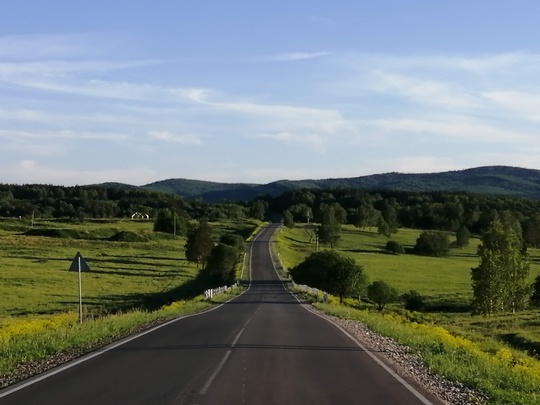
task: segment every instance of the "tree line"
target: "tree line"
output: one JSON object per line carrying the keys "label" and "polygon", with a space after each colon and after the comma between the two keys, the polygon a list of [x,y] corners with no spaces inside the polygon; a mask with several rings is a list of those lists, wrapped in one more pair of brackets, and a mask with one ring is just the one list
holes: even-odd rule
{"label": "tree line", "polygon": [[[277,197],[260,197],[267,203],[270,210],[281,214],[286,225],[293,226],[295,222],[335,223],[322,230],[324,239],[330,240],[336,236],[331,231],[338,228],[340,224],[350,224],[361,228],[370,227],[377,227],[380,233],[390,237],[400,227],[435,231],[460,232],[463,237],[468,233],[481,235],[495,219],[505,216],[511,216],[519,221],[525,243],[531,247],[540,247],[540,201],[516,197],[484,195],[467,193],[441,192],[372,191],[351,189],[336,189],[328,190],[301,189],[287,192]],[[329,230],[330,234],[323,234]]]}
{"label": "tree line", "polygon": [[47,185],[16,185],[0,184],[0,217],[43,218],[130,218],[136,212],[155,220],[161,210],[169,210],[171,214],[182,220],[205,218],[212,221],[224,219],[242,219],[251,217],[262,219],[264,215],[265,206],[262,201],[256,201],[249,203],[225,202],[221,203],[208,203],[200,199],[187,200],[174,194],[131,187],[79,186],[70,187]]}
{"label": "tree line", "polygon": [[170,210],[169,215],[176,217],[179,221],[203,218],[213,221],[223,219],[273,219],[280,216],[288,226],[296,222],[335,223],[321,230],[323,239],[332,240],[335,236],[334,230],[341,224],[351,224],[358,227],[377,227],[381,233],[388,236],[396,232],[399,227],[456,232],[465,227],[467,232],[479,235],[496,219],[502,215],[510,214],[520,222],[524,241],[528,246],[540,247],[540,201],[506,196],[479,195],[467,193],[439,192],[371,191],[356,189],[300,189],[288,191],[277,197],[261,196],[251,201],[226,201],[219,203],[209,203],[199,199],[185,199],[175,194],[148,190],[134,187],[78,186],[71,187],[44,185],[16,185],[0,184],[0,217],[73,218],[129,218],[136,212],[143,213],[155,220],[161,210]]}

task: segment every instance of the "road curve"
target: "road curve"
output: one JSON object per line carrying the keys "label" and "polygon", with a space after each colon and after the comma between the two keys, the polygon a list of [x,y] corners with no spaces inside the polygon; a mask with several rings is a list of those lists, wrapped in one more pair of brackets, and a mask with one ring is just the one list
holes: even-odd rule
{"label": "road curve", "polygon": [[423,396],[406,383],[397,379],[377,362],[367,352],[333,324],[304,308],[282,285],[273,267],[269,252],[269,241],[277,226],[271,225],[263,230],[253,242],[251,260],[252,282],[250,288],[243,294],[216,309],[201,315],[186,317],[110,349],[97,352],[89,359],[30,380],[0,391],[0,404],[78,404],[173,404],[177,405],[234,404],[338,404],[409,405],[440,403]]}

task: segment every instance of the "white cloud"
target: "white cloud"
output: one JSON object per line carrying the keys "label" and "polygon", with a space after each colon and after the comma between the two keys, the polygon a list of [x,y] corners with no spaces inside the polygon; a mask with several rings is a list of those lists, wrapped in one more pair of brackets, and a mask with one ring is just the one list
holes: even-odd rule
{"label": "white cloud", "polygon": [[128,138],[126,135],[117,133],[104,133],[85,131],[62,130],[58,131],[31,131],[9,130],[0,130],[0,138],[4,138],[9,140],[26,139],[36,141],[47,141],[62,139],[92,140],[109,141],[124,141]]}
{"label": "white cloud", "polygon": [[474,118],[455,116],[447,116],[447,117],[435,119],[398,118],[380,119],[365,121],[366,124],[371,125],[384,131],[395,132],[404,132],[420,134],[425,134],[440,137],[438,138],[432,138],[432,142],[438,142],[441,136],[448,140],[461,140],[491,143],[506,142],[513,143],[521,141],[533,141],[537,135],[533,134],[520,132],[514,129],[507,129],[486,123],[480,120]]}
{"label": "white cloud", "polygon": [[533,71],[540,66],[540,54],[535,53],[519,52],[489,53],[465,55],[453,54],[408,54],[400,55],[352,52],[345,52],[338,54],[334,54],[336,63],[348,68],[361,71],[366,71],[382,69],[387,71],[418,72],[430,72],[435,75],[443,73],[445,75],[449,72],[473,74],[477,78],[484,74],[512,73],[516,70],[529,69]]}
{"label": "white cloud", "polygon": [[149,134],[150,137],[167,142],[173,143],[177,143],[187,145],[202,145],[203,141],[201,136],[196,134],[183,134],[179,135],[166,131],[151,131]]}
{"label": "white cloud", "polygon": [[478,100],[471,94],[455,85],[435,80],[418,79],[413,77],[408,77],[400,74],[386,73],[382,71],[375,71],[367,81],[369,88],[374,91],[387,93],[392,95],[396,94],[424,104],[441,106],[451,108],[475,108],[479,106]]}
{"label": "white cloud", "polygon": [[0,36],[0,60],[11,60],[28,61],[54,59],[81,59],[100,58],[106,55],[114,55],[116,59],[127,51],[138,47],[132,36],[125,35],[116,30],[104,32],[100,31],[82,33],[40,34],[8,35]]}
{"label": "white cloud", "polygon": [[331,55],[331,52],[323,51],[318,52],[298,52],[284,53],[267,56],[262,57],[254,59],[254,61],[269,62],[278,62],[297,61],[310,59],[319,58]]}
{"label": "white cloud", "polygon": [[492,91],[482,93],[482,96],[486,99],[518,114],[529,119],[536,121],[540,121],[540,94],[509,91]]}
{"label": "white cloud", "polygon": [[255,138],[264,139],[268,139],[279,142],[287,143],[296,144],[302,147],[307,147],[316,152],[321,153],[325,152],[324,146],[328,141],[325,137],[319,134],[307,133],[300,134],[296,134],[289,132],[277,132],[279,133],[265,134],[261,134],[255,135]]}

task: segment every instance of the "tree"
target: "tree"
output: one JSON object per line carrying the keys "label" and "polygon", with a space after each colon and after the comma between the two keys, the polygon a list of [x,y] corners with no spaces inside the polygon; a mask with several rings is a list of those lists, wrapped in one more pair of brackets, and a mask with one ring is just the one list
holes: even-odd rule
{"label": "tree", "polygon": [[447,234],[442,232],[428,231],[424,231],[417,239],[416,244],[414,247],[414,252],[419,255],[439,257],[446,256],[449,251],[449,239]]}
{"label": "tree", "polygon": [[378,234],[386,236],[386,237],[390,237],[391,235],[391,231],[390,227],[383,217],[381,215],[378,220],[377,226],[378,228]]}
{"label": "tree", "polygon": [[220,243],[230,246],[231,246],[237,249],[239,253],[239,255],[243,253],[245,249],[245,241],[244,239],[241,235],[229,233],[225,234],[220,237]]}
{"label": "tree", "polygon": [[540,216],[538,215],[532,217],[525,220],[523,224],[523,236],[524,240],[529,247],[540,247]]}
{"label": "tree", "polygon": [[290,228],[294,228],[295,225],[294,220],[292,213],[288,210],[285,210],[283,214],[283,223],[286,227]]}
{"label": "tree", "polygon": [[208,258],[214,245],[213,233],[210,224],[205,220],[200,220],[197,226],[192,227],[188,232],[185,247],[185,255],[187,260],[193,262],[197,263],[197,266],[205,267]]}
{"label": "tree", "polygon": [[456,245],[459,247],[464,247],[469,245],[469,241],[471,235],[468,229],[465,225],[463,225],[457,230],[456,235]]}
{"label": "tree", "polygon": [[184,217],[178,215],[170,209],[166,208],[158,211],[156,218],[154,223],[153,230],[157,232],[162,232],[180,235],[185,235],[186,231],[187,225],[186,221]]}
{"label": "tree", "polygon": [[290,274],[297,283],[305,284],[328,292],[338,296],[341,304],[344,297],[358,295],[367,281],[363,267],[359,265],[351,258],[343,256],[334,251],[328,250],[325,251],[313,253],[302,262],[290,270]]}
{"label": "tree", "polygon": [[399,296],[397,290],[384,281],[376,281],[368,286],[367,291],[368,300],[369,299],[377,304],[379,310],[383,310],[386,305],[391,302],[396,301]]}
{"label": "tree", "polygon": [[227,245],[223,243],[220,243],[213,247],[209,256],[205,271],[219,283],[232,284],[236,278],[236,266],[239,261],[239,250],[235,247]]}
{"label": "tree", "polygon": [[360,228],[364,228],[377,225],[379,216],[380,216],[380,212],[374,208],[371,204],[363,203],[357,210],[356,219],[355,217],[354,225]]}
{"label": "tree", "polygon": [[389,205],[383,210],[381,215],[385,222],[387,226],[387,233],[383,234],[386,236],[390,236],[390,235],[398,232],[398,225],[399,227],[397,216],[397,212],[394,208],[393,206]]}
{"label": "tree", "polygon": [[322,211],[322,217],[321,224],[318,228],[317,233],[320,243],[329,244],[331,248],[338,243],[341,237],[340,235],[341,229],[341,223],[337,219],[335,215],[335,210],[333,206],[329,205],[324,207]]}
{"label": "tree", "polygon": [[259,220],[263,220],[265,216],[267,210],[267,206],[268,204],[263,200],[258,199],[253,202],[250,208],[250,213],[251,217]]}
{"label": "tree", "polygon": [[484,233],[482,237],[482,243],[478,248],[478,254],[480,258],[480,263],[478,267],[471,269],[471,273],[473,293],[473,306],[475,312],[485,315],[504,312],[513,312],[524,308],[528,303],[532,288],[526,283],[529,273],[530,263],[526,248],[521,237],[521,233],[516,228],[515,224],[504,223],[499,220],[494,220]]}
{"label": "tree", "polygon": [[540,305],[540,275],[535,278],[535,282],[532,286],[532,295],[530,301],[531,305],[539,309]]}

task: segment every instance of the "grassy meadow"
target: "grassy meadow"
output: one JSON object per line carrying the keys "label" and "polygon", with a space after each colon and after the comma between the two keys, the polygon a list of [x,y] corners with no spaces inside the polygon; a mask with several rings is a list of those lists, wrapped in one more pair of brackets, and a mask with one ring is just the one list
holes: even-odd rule
{"label": "grassy meadow", "polygon": [[[233,289],[213,297],[211,301],[203,300],[203,292],[207,285],[197,277],[198,270],[194,264],[186,261],[184,255],[185,237],[153,232],[153,221],[135,220],[38,221],[32,225],[29,221],[14,219],[0,219],[0,388],[15,382],[20,369],[34,369],[39,362],[63,352],[63,358],[75,357],[159,322],[187,314],[202,311],[239,293],[241,288]],[[247,237],[262,225],[257,221],[211,223],[216,237],[226,233],[235,233]],[[82,289],[84,322],[79,323],[78,313],[79,293],[78,272],[70,272],[68,269],[77,252],[81,253],[92,271],[82,273]],[[38,367],[35,371],[42,371],[54,364],[54,360]],[[29,361],[33,364],[30,368],[25,366]]]}
{"label": "grassy meadow", "polygon": [[[344,225],[339,245],[334,248],[339,252],[351,257],[364,268],[370,282],[382,279],[402,293],[415,289],[425,298],[427,308],[425,312],[406,312],[400,303],[390,305],[382,312],[376,311],[374,305],[355,299],[348,299],[345,306],[337,304],[337,298],[330,298],[330,304],[313,303],[319,308],[333,315],[361,321],[377,332],[393,338],[420,354],[429,367],[439,373],[485,393],[493,404],[540,404],[540,309],[487,317],[471,315],[470,301],[472,297],[470,269],[480,264],[476,251],[481,240],[473,237],[466,248],[452,248],[448,257],[436,258],[413,255],[410,251],[415,244],[421,230],[401,229],[390,238],[402,244],[408,252],[402,256],[385,253],[384,248],[389,239],[378,234],[376,229],[360,229]],[[278,253],[284,268],[290,268],[299,263],[308,255],[315,251],[313,227],[303,224],[292,229],[282,228],[274,238],[274,251]],[[540,272],[540,249],[529,249],[531,260],[530,283]],[[329,249],[325,245],[318,249]]]}
{"label": "grassy meadow", "polygon": [[[376,228],[360,229],[346,225],[341,234],[341,240],[335,248],[338,252],[353,258],[363,267],[370,281],[382,280],[389,283],[401,293],[416,290],[425,297],[428,305],[434,309],[438,308],[447,312],[462,312],[468,310],[472,296],[470,269],[478,265],[479,261],[476,251],[480,242],[479,238],[472,237],[469,246],[462,248],[452,248],[448,257],[438,258],[410,254],[396,255],[386,253],[384,249],[388,240],[394,240],[403,245],[407,252],[413,248],[421,230],[401,229],[389,238],[378,234]],[[282,262],[286,268],[292,268],[315,250],[313,228],[306,225],[301,225],[291,229],[283,228],[276,237]],[[540,249],[529,249],[532,259],[530,280],[531,284],[540,273]],[[329,249],[329,246],[320,245],[318,249]],[[450,240],[455,240],[451,235]]]}
{"label": "grassy meadow", "polygon": [[[85,259],[92,271],[82,273],[82,287],[83,307],[86,315],[99,314],[140,307],[156,308],[166,303],[200,294],[204,288],[196,279],[198,268],[184,258],[185,237],[153,232],[153,222],[141,220],[97,220],[80,222],[64,221],[40,221],[35,223],[33,229],[25,220],[7,219],[0,221],[0,297],[0,318],[27,315],[48,314],[70,311],[78,311],[79,293],[78,273],[67,271],[78,251]],[[246,235],[256,227],[255,223],[248,222],[240,223],[212,223],[217,237],[222,233],[235,232]]]}

